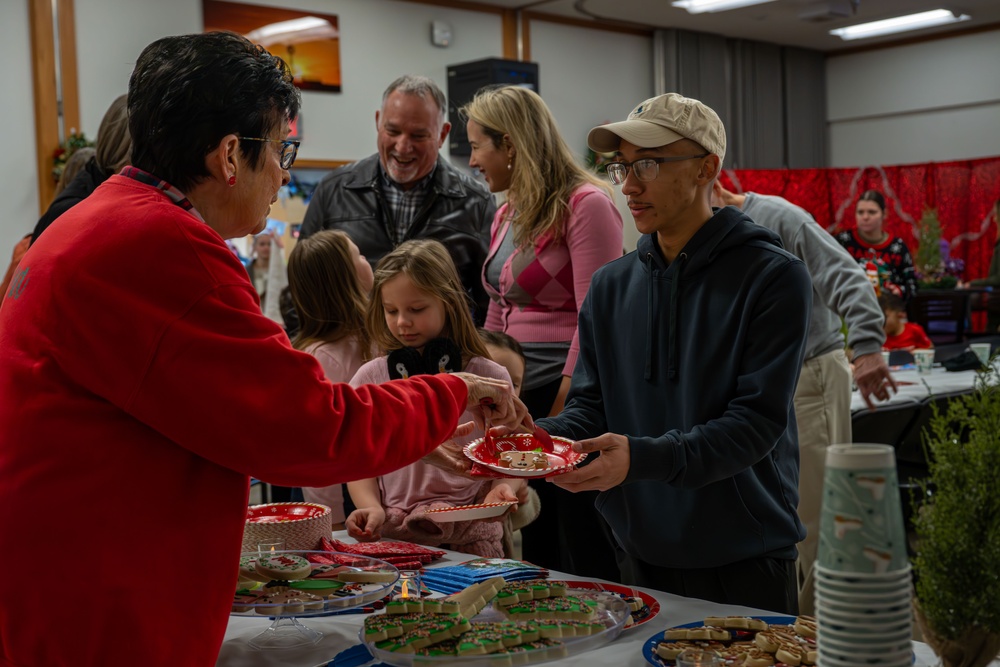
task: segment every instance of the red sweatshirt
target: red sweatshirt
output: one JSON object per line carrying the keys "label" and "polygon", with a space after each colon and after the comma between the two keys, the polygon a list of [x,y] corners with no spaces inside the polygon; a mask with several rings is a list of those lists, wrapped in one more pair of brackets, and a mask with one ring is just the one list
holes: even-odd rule
{"label": "red sweatshirt", "polygon": [[934,347],[932,342],[927,335],[922,327],[918,324],[910,322],[905,322],[903,331],[899,334],[894,336],[888,335],[882,348],[886,350],[902,350],[911,351],[915,349],[929,349]]}
{"label": "red sweatshirt", "polygon": [[251,475],[276,484],[318,486],[384,474],[418,459],[450,436],[466,404],[465,384],[445,374],[358,388],[328,383],[313,356],[292,350],[283,331],[263,315],[248,275],[215,231],[152,187],[115,175],[86,200],[59,218],[24,257],[0,312],[0,567],[4,577],[0,619],[0,665],[214,666],[223,636],[235,583]]}

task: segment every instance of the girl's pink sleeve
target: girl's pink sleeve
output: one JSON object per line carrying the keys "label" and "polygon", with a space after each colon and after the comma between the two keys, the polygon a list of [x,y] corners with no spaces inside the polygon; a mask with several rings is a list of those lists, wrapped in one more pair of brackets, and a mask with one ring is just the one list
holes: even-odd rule
{"label": "girl's pink sleeve", "polygon": [[[565,239],[569,253],[573,274],[575,301],[579,312],[588,290],[593,273],[603,265],[623,255],[623,224],[621,216],[611,199],[601,191],[594,189],[576,197],[566,226]],[[562,375],[571,376],[579,353],[579,333],[577,328],[574,333]]]}

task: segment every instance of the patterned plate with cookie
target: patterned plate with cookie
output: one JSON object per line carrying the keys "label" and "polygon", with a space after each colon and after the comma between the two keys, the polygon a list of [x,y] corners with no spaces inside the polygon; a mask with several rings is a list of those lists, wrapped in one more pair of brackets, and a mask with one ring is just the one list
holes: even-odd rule
{"label": "patterned plate with cookie", "polygon": [[465,455],[474,462],[508,477],[543,478],[571,471],[576,465],[587,459],[587,453],[577,452],[572,449],[572,440],[552,435],[553,452],[543,452],[540,445],[531,434],[518,433],[494,438],[492,443],[486,443],[482,437],[473,441],[464,448]]}

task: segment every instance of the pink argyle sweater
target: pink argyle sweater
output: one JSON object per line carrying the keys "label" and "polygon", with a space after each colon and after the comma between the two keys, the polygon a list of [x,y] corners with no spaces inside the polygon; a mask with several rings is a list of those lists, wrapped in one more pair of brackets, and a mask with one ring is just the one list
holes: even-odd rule
{"label": "pink argyle sweater", "polygon": [[[605,191],[589,183],[574,191],[569,203],[570,210],[562,240],[557,243],[547,236],[542,237],[532,247],[516,249],[502,267],[499,292],[486,282],[484,265],[483,282],[491,299],[485,324],[486,329],[505,332],[523,343],[571,342],[563,374],[572,375],[578,354],[577,315],[589,288],[592,274],[607,262],[622,256],[622,218]],[[497,212],[492,225],[488,264],[496,253],[514,217],[514,213],[506,203]]]}

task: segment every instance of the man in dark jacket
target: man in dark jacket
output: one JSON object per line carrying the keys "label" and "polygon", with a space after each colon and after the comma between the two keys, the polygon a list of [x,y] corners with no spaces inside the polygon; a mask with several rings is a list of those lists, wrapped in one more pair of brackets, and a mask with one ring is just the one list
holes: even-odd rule
{"label": "man in dark jacket", "polygon": [[490,228],[496,208],[490,194],[438,155],[451,127],[445,119],[446,102],[442,92],[430,78],[407,75],[395,80],[384,92],[381,110],[375,115],[378,134],[378,153],[353,164],[338,169],[320,181],[307,209],[300,235],[305,237],[323,229],[339,229],[349,234],[361,252],[374,267],[382,256],[404,241],[416,238],[430,238],[442,242],[449,250],[474,307],[474,319],[481,325],[489,302],[481,281],[481,270],[487,254]]}
{"label": "man in dark jacket", "polygon": [[758,226],[733,206],[713,211],[709,199],[725,153],[725,130],[717,114],[701,103],[672,93],[642,102],[625,121],[592,129],[588,141],[593,151],[616,152],[618,161],[608,164],[608,176],[622,187],[641,237],[636,250],[596,272],[579,317],[580,354],[564,412],[538,422],[551,432],[580,441],[574,447],[597,456],[589,465],[551,480],[571,491],[600,490],[597,506],[614,531],[623,581],[697,598],[787,613],[797,612],[795,557],[805,532],[797,516],[798,447],[792,400],[804,353],[812,288],[805,264],[782,249],[777,234]]}

